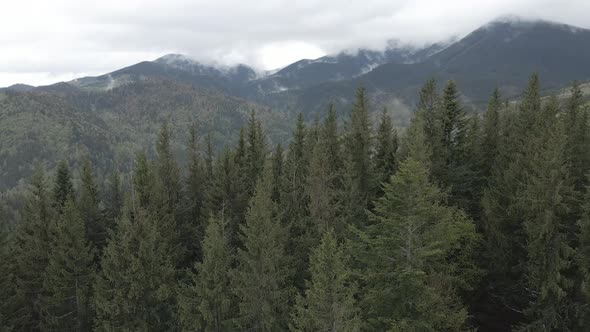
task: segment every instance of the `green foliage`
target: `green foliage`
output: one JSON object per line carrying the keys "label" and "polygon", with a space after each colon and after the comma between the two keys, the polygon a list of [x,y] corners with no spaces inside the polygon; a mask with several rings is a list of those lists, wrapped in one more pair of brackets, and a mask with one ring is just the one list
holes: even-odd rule
{"label": "green foliage", "polygon": [[362,87],[357,90],[355,102],[350,117],[349,127],[345,137],[346,159],[344,162],[344,184],[347,195],[344,199],[347,210],[345,213],[350,224],[361,225],[366,224],[366,216],[364,212],[373,197],[376,183],[376,179],[371,161],[372,142],[371,135],[371,127],[368,116],[368,102],[365,89]]}
{"label": "green foliage", "polygon": [[350,274],[346,266],[346,258],[342,249],[338,244],[332,231],[327,231],[322,238],[320,245],[315,249],[310,259],[311,278],[307,285],[304,297],[298,296],[293,314],[293,322],[289,330],[296,331],[344,331],[349,332],[360,331],[361,323],[358,310],[354,296],[355,287],[350,280]]}
{"label": "green foliage", "polygon": [[50,254],[43,280],[43,290],[40,300],[40,309],[42,316],[41,329],[48,331],[79,331],[88,330],[92,327],[93,313],[93,308],[91,304],[91,295],[95,277],[94,250],[87,240],[84,221],[77,209],[71,201],[66,201],[62,212],[50,225],[49,231],[50,243]]}
{"label": "green foliage", "polygon": [[48,263],[50,252],[49,226],[52,214],[50,207],[50,198],[46,186],[43,170],[38,167],[31,181],[30,190],[24,211],[23,223],[17,228],[12,249],[10,253],[14,258],[11,266],[13,277],[10,282],[10,292],[11,298],[6,301],[13,306],[5,309],[9,311],[5,316],[9,325],[16,330],[36,331],[40,328],[41,317],[39,309],[39,301],[41,296],[43,281],[43,273]]}
{"label": "green foliage", "polygon": [[121,217],[123,205],[123,189],[122,191],[120,176],[118,172],[113,172],[108,179],[105,202],[105,225],[107,229],[113,229],[116,225],[117,220]]}
{"label": "green foliage", "polygon": [[55,209],[57,213],[61,213],[66,201],[74,199],[74,191],[69,168],[66,161],[61,161],[58,165],[56,172],[52,194],[52,207]]}
{"label": "green foliage", "polygon": [[219,332],[231,330],[233,326],[232,319],[236,313],[235,298],[230,291],[231,283],[230,275],[233,258],[231,249],[225,231],[225,222],[222,215],[220,218],[210,218],[202,245],[203,251],[203,261],[195,264],[196,273],[192,273],[192,283],[186,292],[186,296],[181,306],[180,319],[184,330],[198,330]]}
{"label": "green foliage", "polygon": [[375,212],[370,215],[372,223],[361,237],[364,243],[365,251],[359,253],[367,266],[362,276],[365,286],[363,301],[366,318],[373,330],[418,331],[458,331],[466,328],[467,312],[456,293],[457,288],[472,281],[463,277],[470,273],[463,274],[460,268],[461,262],[456,260],[463,255],[459,252],[470,249],[463,246],[476,238],[474,227],[461,211],[444,205],[444,196],[437,187],[429,183],[427,169],[419,162],[410,157],[402,163],[397,173],[384,187],[384,196],[375,201]]}
{"label": "green foliage", "polygon": [[382,113],[378,129],[377,136],[376,150],[374,158],[375,167],[376,171],[379,175],[379,183],[386,182],[396,169],[397,163],[397,159],[398,141],[397,132],[393,126],[392,120],[385,108]]}
{"label": "green foliage", "polygon": [[198,144],[198,139],[195,126],[193,125],[190,131],[190,138],[188,142],[188,151],[189,155],[188,174],[186,179],[185,206],[182,206],[185,210],[183,217],[183,223],[179,226],[180,238],[184,245],[188,251],[187,259],[191,260],[200,259],[202,255],[201,248],[201,244],[205,231],[206,221],[206,176]]}
{"label": "green foliage", "polygon": [[101,270],[97,277],[94,303],[96,310],[96,317],[95,328],[99,331],[166,331],[175,330],[177,325],[176,309],[176,285],[173,252],[162,235],[159,225],[162,221],[149,214],[146,210],[139,208],[128,212],[118,223],[117,231],[105,249],[101,263]]}
{"label": "green foliage", "polygon": [[241,227],[242,235],[243,249],[238,248],[238,265],[234,273],[232,288],[239,301],[239,316],[238,323],[241,329],[259,331],[274,331],[286,329],[288,315],[292,294],[290,261],[286,252],[287,237],[288,233],[278,217],[276,204],[271,200],[272,190],[272,178],[270,170],[266,170],[264,175],[259,181],[246,216],[246,223]]}
{"label": "green foliage", "polygon": [[105,219],[99,206],[99,195],[98,188],[95,182],[91,164],[89,159],[84,160],[81,176],[81,183],[79,193],[78,208],[85,227],[85,233],[95,248],[96,248],[100,251],[106,244],[108,235],[109,226],[106,224]]}
{"label": "green foliage", "polygon": [[[262,122],[268,120],[267,111],[234,108],[235,116],[250,118],[233,148],[217,149],[221,138],[234,133],[232,125],[222,134],[212,122],[218,115],[200,110],[177,110],[172,114],[149,97],[141,103],[152,117],[148,124],[131,104],[118,122],[126,123],[128,116],[143,126],[119,132],[117,140],[138,139],[123,148],[109,139],[83,154],[77,150],[57,168],[52,190],[48,192],[42,172],[36,172],[26,196],[24,183],[0,196],[0,298],[0,330],[30,331],[56,330],[229,331],[234,330],[443,331],[480,330],[580,331],[588,324],[590,233],[588,199],[588,111],[576,85],[563,105],[553,98],[541,98],[538,76],[533,76],[521,102],[502,102],[498,90],[493,93],[482,122],[477,114],[466,115],[456,85],[449,81],[439,97],[434,79],[424,85],[415,115],[397,147],[397,131],[385,110],[372,133],[366,90],[360,88],[349,119],[341,131],[333,105],[309,127],[300,114],[287,151],[279,143],[269,157]],[[107,133],[108,129],[80,126],[82,119],[71,119],[71,134],[84,140],[91,129]],[[191,112],[199,115],[199,126],[193,125],[187,135],[174,123],[195,123]],[[197,133],[207,127],[202,150]],[[122,90],[113,88],[112,103],[116,104]],[[128,150],[142,151],[133,160],[129,159]],[[178,99],[191,98],[178,86]],[[98,262],[92,248],[103,249]],[[87,116],[100,116],[103,105]],[[271,126],[269,138],[282,130]],[[82,170],[71,176],[68,165]],[[138,136],[136,131],[149,130],[149,136]],[[51,167],[56,154],[45,163]]]}
{"label": "green foliage", "polygon": [[309,154],[307,150],[309,146],[307,130],[304,124],[303,116],[301,113],[298,118],[295,130],[293,134],[293,140],[289,146],[284,168],[284,175],[282,183],[282,191],[280,194],[280,213],[284,222],[288,227],[289,233],[288,242],[286,250],[293,256],[294,260],[296,274],[295,279],[295,283],[299,288],[303,288],[304,284],[304,280],[307,276],[308,257],[310,249],[314,245],[308,210],[309,202],[305,187],[309,171]]}

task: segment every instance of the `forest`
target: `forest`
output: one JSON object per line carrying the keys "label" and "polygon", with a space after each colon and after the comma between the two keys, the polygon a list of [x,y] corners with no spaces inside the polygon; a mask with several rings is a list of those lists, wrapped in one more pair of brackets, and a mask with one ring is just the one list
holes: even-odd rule
{"label": "forest", "polygon": [[386,109],[375,124],[370,117],[372,110],[365,88],[359,87],[352,110],[341,120],[333,106],[309,123],[300,114],[288,145],[270,145],[264,127],[253,110],[247,127],[240,129],[238,143],[215,153],[209,135],[192,126],[181,163],[171,147],[176,137],[169,123],[162,123],[155,143],[156,156],[137,151],[131,174],[114,171],[103,184],[98,181],[90,157],[76,170],[65,161],[50,173],[40,163],[30,178],[18,221],[1,220],[0,238],[0,331],[475,331],[585,331],[590,325],[590,144],[589,109],[576,82],[567,98],[543,97],[539,76],[533,73],[518,102],[505,100],[498,90],[492,91],[484,113],[468,112],[454,81],[438,83],[432,78],[422,86],[409,128],[397,127]]}

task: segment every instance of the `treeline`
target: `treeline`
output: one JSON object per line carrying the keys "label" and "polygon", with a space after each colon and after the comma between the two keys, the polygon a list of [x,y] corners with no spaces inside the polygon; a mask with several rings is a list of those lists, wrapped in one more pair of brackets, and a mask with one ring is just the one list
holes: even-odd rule
{"label": "treeline", "polygon": [[181,168],[171,152],[171,131],[165,123],[160,131],[154,160],[139,152],[129,181],[114,173],[101,194],[90,163],[85,161],[78,186],[74,186],[68,164],[62,161],[54,175],[47,176],[40,167],[32,178],[20,225],[0,235],[0,327],[8,331],[284,331],[465,331],[469,330],[582,331],[590,324],[589,290],[590,266],[590,200],[587,175],[590,168],[588,109],[583,109],[581,90],[574,84],[569,101],[562,103],[554,97],[541,100],[538,76],[533,75],[519,105],[505,102],[495,90],[483,117],[464,112],[455,83],[450,80],[440,92],[433,79],[424,85],[412,124],[400,137],[385,109],[376,128],[372,128],[365,89],[359,88],[351,114],[342,129],[332,106],[320,121],[307,126],[300,115],[289,146],[268,147],[263,128],[253,112],[235,147],[214,155],[209,139],[200,140],[193,128],[187,145],[189,164]]}

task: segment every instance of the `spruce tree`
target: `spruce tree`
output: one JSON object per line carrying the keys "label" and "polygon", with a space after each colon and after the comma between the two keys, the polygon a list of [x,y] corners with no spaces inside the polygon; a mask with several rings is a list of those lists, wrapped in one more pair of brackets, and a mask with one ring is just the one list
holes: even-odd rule
{"label": "spruce tree", "polygon": [[434,151],[435,155],[442,155],[445,159],[444,166],[441,173],[435,179],[442,185],[450,188],[451,192],[450,200],[452,204],[463,208],[467,208],[469,199],[473,184],[473,175],[470,171],[470,156],[467,149],[469,132],[466,114],[459,100],[459,93],[456,85],[453,81],[449,81],[445,87],[442,99],[441,119],[442,133],[442,151],[438,153]]}
{"label": "spruce tree", "polygon": [[568,184],[566,162],[563,154],[565,139],[564,133],[555,119],[559,111],[558,101],[554,98],[545,106],[541,115],[542,119],[535,130],[536,136],[529,139],[536,141],[526,155],[531,162],[529,172],[523,191],[519,193],[519,203],[522,207],[523,217],[523,229],[526,237],[525,288],[529,304],[525,311],[527,321],[521,328],[528,331],[551,330],[562,331],[571,330],[572,320],[566,317],[571,305],[571,298],[566,295],[570,292],[571,282],[567,273],[572,254],[565,231],[568,210],[567,201],[573,190]]}
{"label": "spruce tree", "polygon": [[309,204],[308,206],[310,221],[315,230],[309,230],[318,241],[322,234],[332,228],[338,237],[342,236],[345,230],[340,213],[339,190],[336,185],[338,180],[338,174],[334,172],[331,166],[329,151],[329,146],[325,145],[321,140],[318,140],[313,147],[309,168],[310,173],[307,179],[305,189]]}
{"label": "spruce tree", "polygon": [[78,207],[85,226],[85,233],[88,238],[96,249],[100,251],[106,244],[109,229],[106,224],[99,206],[99,195],[98,188],[94,180],[94,178],[91,164],[89,159],[85,159],[83,163],[79,193]]}
{"label": "spruce tree", "polygon": [[105,201],[105,225],[107,229],[113,229],[116,225],[117,221],[121,216],[123,205],[123,191],[121,187],[121,182],[119,173],[117,171],[113,171],[109,177],[107,187]]}
{"label": "spruce tree", "polygon": [[393,125],[392,120],[386,109],[383,109],[377,133],[376,148],[374,160],[376,171],[379,174],[378,179],[379,183],[386,182],[393,173],[396,167],[397,159],[396,155],[398,147],[397,133]]}
{"label": "spruce tree", "polygon": [[175,330],[177,325],[176,309],[176,285],[174,263],[175,256],[162,236],[159,225],[160,221],[144,209],[139,208],[134,211],[127,212],[119,222],[117,226],[117,231],[106,247],[101,262],[102,269],[98,275],[95,287],[95,294],[94,303],[96,310],[95,329],[99,331],[164,331]]}
{"label": "spruce tree", "polygon": [[203,251],[203,261],[195,264],[196,273],[191,273],[192,279],[192,284],[187,290],[187,296],[183,304],[180,316],[181,322],[185,330],[201,330],[209,332],[218,332],[227,331],[234,328],[232,319],[236,313],[236,301],[230,290],[230,277],[233,257],[225,231],[225,222],[221,213],[221,217],[210,217],[202,245]]}
{"label": "spruce tree", "polygon": [[363,273],[363,282],[366,288],[362,291],[366,318],[371,330],[416,331],[456,331],[466,329],[467,312],[456,291],[467,286],[474,280],[468,280],[473,271],[463,271],[461,258],[469,248],[463,245],[476,240],[474,226],[461,211],[444,205],[444,194],[434,185],[430,183],[428,171],[421,163],[410,157],[401,164],[398,171],[384,187],[384,195],[375,202],[375,212],[370,215],[372,223],[361,237],[365,250],[357,253],[366,265],[366,269]]}
{"label": "spruce tree", "polygon": [[579,231],[577,234],[578,247],[576,248],[575,259],[579,275],[579,282],[575,286],[574,292],[579,293],[578,305],[577,309],[578,327],[586,327],[590,322],[590,191],[587,187],[584,197],[581,217],[577,224]]}
{"label": "spruce tree", "polygon": [[481,174],[484,179],[490,177],[495,166],[500,147],[500,111],[502,107],[502,102],[500,93],[498,89],[495,89],[490,100],[486,111],[484,115],[483,126],[483,132],[482,145],[480,149],[482,155],[481,168],[482,166]]}
{"label": "spruce tree", "polygon": [[347,332],[360,331],[361,323],[354,296],[354,288],[350,280],[350,274],[346,265],[346,258],[342,249],[338,244],[332,231],[327,231],[322,238],[320,245],[315,249],[310,259],[311,278],[307,285],[304,297],[298,296],[293,314],[293,321],[290,327],[290,331],[340,331]]}
{"label": "spruce tree", "polygon": [[49,226],[53,213],[50,207],[51,198],[46,186],[45,177],[41,168],[37,167],[31,179],[30,188],[23,214],[23,223],[17,229],[11,254],[14,258],[12,268],[13,278],[11,282],[11,298],[5,302],[13,304],[7,315],[7,323],[18,331],[39,331],[41,319],[39,308],[39,303],[43,282],[43,272],[47,266],[50,252]]}
{"label": "spruce tree", "polygon": [[280,212],[285,223],[288,227],[289,233],[289,238],[287,250],[293,255],[296,269],[296,285],[301,289],[304,285],[304,280],[307,275],[307,264],[309,251],[313,244],[312,236],[309,234],[311,229],[308,214],[308,197],[305,192],[305,185],[309,170],[309,165],[308,154],[305,148],[308,146],[307,139],[307,130],[304,124],[303,116],[300,112],[293,135],[293,140],[290,144],[284,167],[283,190],[280,196],[281,198]]}
{"label": "spruce tree", "polygon": [[186,201],[184,221],[180,226],[180,238],[184,245],[188,251],[187,260],[199,260],[201,257],[201,250],[200,245],[202,241],[206,225],[205,218],[205,201],[206,197],[205,174],[203,167],[198,145],[198,138],[195,125],[190,128],[190,135],[188,143],[189,162],[188,167],[188,176],[186,180]]}
{"label": "spruce tree", "polygon": [[93,309],[91,303],[92,288],[95,276],[94,250],[87,240],[84,221],[74,204],[70,201],[66,201],[62,213],[51,223],[49,231],[50,241],[50,253],[43,280],[42,295],[40,301],[40,309],[42,316],[41,329],[48,331],[83,331],[91,329],[93,317]]}
{"label": "spruce tree", "polygon": [[74,199],[74,190],[71,178],[69,167],[66,161],[62,160],[58,165],[56,171],[53,189],[52,194],[52,206],[56,211],[59,214],[64,206],[66,201]]}
{"label": "spruce tree", "polygon": [[248,124],[247,141],[247,172],[249,181],[248,186],[248,191],[251,195],[254,191],[258,178],[261,176],[265,161],[266,153],[265,148],[266,150],[264,135],[259,121],[256,117],[256,112],[252,110]]}
{"label": "spruce tree", "polygon": [[171,134],[170,129],[167,123],[164,123],[160,130],[156,146],[157,154],[157,172],[159,179],[159,183],[161,187],[163,203],[167,209],[167,213],[171,214],[176,217],[179,214],[178,207],[180,199],[181,190],[180,179],[180,171],[172,152],[171,139]]}
{"label": "spruce tree", "polygon": [[446,165],[446,154],[443,145],[443,117],[441,97],[438,93],[436,80],[432,78],[427,81],[421,89],[419,93],[419,101],[417,107],[416,117],[421,116],[422,125],[424,126],[423,131],[426,138],[426,142],[431,149],[430,158],[431,177],[436,180],[442,178]]}
{"label": "spruce tree", "polygon": [[335,185],[339,186],[340,177],[343,167],[341,142],[338,130],[338,121],[334,105],[331,103],[329,107],[328,112],[321,129],[320,138],[322,143],[326,148],[327,157],[329,162],[329,170],[331,174],[337,175],[335,179]]}
{"label": "spruce tree", "polygon": [[566,136],[565,155],[568,165],[568,170],[576,192],[581,193],[583,192],[587,183],[586,173],[590,170],[590,152],[588,152],[587,145],[590,142],[588,118],[588,110],[582,107],[583,94],[579,82],[574,82],[571,91],[571,97],[567,100],[564,120],[565,132]]}
{"label": "spruce tree", "polygon": [[343,198],[346,209],[347,223],[351,224],[360,225],[366,224],[366,219],[365,209],[367,208],[375,193],[376,183],[371,160],[372,143],[371,134],[371,127],[368,115],[368,100],[365,89],[362,87],[357,90],[356,99],[351,113],[349,127],[345,136],[346,158],[344,162],[344,175],[343,179],[346,196]]}
{"label": "spruce tree", "polygon": [[238,214],[240,209],[237,205],[237,198],[238,190],[236,190],[238,176],[236,167],[233,156],[230,150],[226,148],[223,152],[217,159],[214,166],[214,175],[212,181],[212,185],[209,191],[209,205],[213,208],[211,213],[216,214],[223,212],[225,219],[228,224],[228,236],[231,248],[235,248],[240,245],[239,230],[240,224],[242,223]]}
{"label": "spruce tree", "polygon": [[132,196],[134,197],[133,202],[138,207],[145,209],[149,208],[153,205],[155,200],[154,196],[155,186],[154,173],[145,153],[139,152],[136,157],[133,173],[133,185]]}
{"label": "spruce tree", "polygon": [[272,163],[273,185],[273,189],[272,200],[280,204],[280,196],[283,191],[284,163],[284,154],[282,144],[278,143],[272,157]]}
{"label": "spruce tree", "polygon": [[287,237],[287,231],[278,217],[276,204],[272,200],[272,175],[270,170],[266,170],[263,177],[259,181],[246,216],[246,223],[241,227],[243,248],[238,248],[238,265],[233,275],[232,288],[239,301],[239,325],[242,330],[265,331],[277,331],[286,329],[291,296],[292,297],[291,274],[288,255],[286,251]]}
{"label": "spruce tree", "polygon": [[248,205],[248,201],[251,195],[251,191],[250,184],[251,180],[249,177],[248,152],[246,140],[246,134],[243,128],[241,128],[239,136],[238,145],[234,153],[234,157],[235,179],[233,180],[233,184],[235,196],[235,201],[232,208],[232,213],[237,221],[237,225],[243,223]]}
{"label": "spruce tree", "polygon": [[7,224],[0,216],[0,245],[0,269],[0,298],[3,299],[0,303],[0,331],[12,331],[13,316],[22,303],[22,299],[17,296],[18,289],[17,291],[15,276],[14,274],[15,258],[13,254],[14,244],[12,237],[13,235],[3,226]]}
{"label": "spruce tree", "polygon": [[564,237],[564,219],[567,215],[566,203],[571,198],[571,188],[568,183],[563,152],[564,134],[557,120],[558,108],[555,99],[542,108],[538,75],[533,75],[517,112],[513,115],[507,114],[510,120],[505,133],[504,144],[497,158],[498,163],[482,200],[484,223],[486,236],[491,287],[497,290],[494,295],[503,307],[510,308],[511,313],[504,316],[507,323],[515,325],[521,323],[522,329],[560,329],[571,323],[562,316],[568,305],[564,296],[570,282],[564,272],[570,255],[570,249]]}

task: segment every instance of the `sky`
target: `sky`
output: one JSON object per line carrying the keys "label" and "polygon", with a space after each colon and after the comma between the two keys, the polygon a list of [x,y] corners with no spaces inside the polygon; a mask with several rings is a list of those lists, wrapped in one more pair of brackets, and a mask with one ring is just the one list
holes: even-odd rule
{"label": "sky", "polygon": [[382,49],[392,40],[417,46],[460,37],[498,17],[514,14],[529,19],[546,19],[590,29],[590,0],[352,0],[348,1],[336,0],[191,0],[0,0],[0,86],[22,83],[34,85],[44,85],[85,76],[100,75],[145,60],[153,60],[160,56],[171,53],[185,54],[202,62],[224,65],[243,63],[261,70],[269,70],[281,67],[303,58],[314,58],[344,50],[363,48]]}

